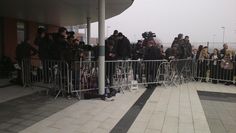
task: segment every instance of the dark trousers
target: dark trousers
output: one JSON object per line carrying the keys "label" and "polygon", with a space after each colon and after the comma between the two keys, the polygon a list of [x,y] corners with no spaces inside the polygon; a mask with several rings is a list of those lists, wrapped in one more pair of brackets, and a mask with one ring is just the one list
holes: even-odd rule
{"label": "dark trousers", "polygon": [[147,83],[156,82],[157,78],[156,80],[157,76],[156,78],[158,69],[158,63],[156,62],[145,62],[145,67],[146,79]]}
{"label": "dark trousers", "polygon": [[112,85],[113,83],[113,76],[115,73],[115,63],[113,62],[106,62],[105,69],[105,74],[107,79],[108,77],[109,81],[109,85]]}
{"label": "dark trousers", "polygon": [[219,74],[220,68],[218,64],[214,65],[212,61],[210,68],[210,76],[213,80],[211,81],[215,83],[217,82],[217,79],[219,79]]}
{"label": "dark trousers", "polygon": [[140,82],[142,78],[142,74],[141,63],[140,62],[133,62],[132,66],[133,70],[133,74],[134,80],[139,80]]}
{"label": "dark trousers", "polygon": [[199,69],[198,67],[199,71],[199,77],[205,79],[206,79],[206,73],[208,68],[207,65],[207,61],[202,61],[204,62],[199,62]]}

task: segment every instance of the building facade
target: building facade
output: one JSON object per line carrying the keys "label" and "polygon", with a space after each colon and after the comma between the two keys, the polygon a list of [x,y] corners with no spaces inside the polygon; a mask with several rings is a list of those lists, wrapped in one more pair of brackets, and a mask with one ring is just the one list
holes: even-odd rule
{"label": "building facade", "polygon": [[35,22],[31,21],[22,20],[11,18],[2,17],[1,19],[0,17],[0,54],[1,58],[3,56],[9,57],[11,60],[15,61],[15,52],[16,46],[27,38],[30,40],[32,46],[36,47],[35,46],[33,43],[35,38],[37,34],[37,29],[40,27],[45,27],[48,31],[49,33],[56,32],[57,32],[58,28],[58,26],[53,25],[49,25]]}

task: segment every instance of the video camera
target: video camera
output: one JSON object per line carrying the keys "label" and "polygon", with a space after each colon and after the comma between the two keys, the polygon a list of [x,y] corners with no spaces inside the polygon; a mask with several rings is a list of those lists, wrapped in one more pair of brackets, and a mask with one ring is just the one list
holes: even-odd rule
{"label": "video camera", "polygon": [[142,35],[143,38],[146,39],[151,39],[157,36],[156,35],[156,34],[150,31],[151,32],[144,32]]}
{"label": "video camera", "polygon": [[73,31],[67,31],[66,35],[67,33],[67,36],[74,36],[75,34],[75,32]]}

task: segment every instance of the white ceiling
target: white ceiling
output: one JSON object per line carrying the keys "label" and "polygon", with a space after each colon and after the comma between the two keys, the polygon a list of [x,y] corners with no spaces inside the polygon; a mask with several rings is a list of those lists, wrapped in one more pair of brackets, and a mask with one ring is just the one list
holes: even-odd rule
{"label": "white ceiling", "polygon": [[[61,26],[65,26],[82,24],[86,23],[86,18],[89,17],[91,18],[91,22],[96,22],[98,19],[98,0],[1,0],[0,3],[0,16],[7,17],[12,17],[14,18],[26,20],[33,21],[41,23],[50,24]],[[127,8],[131,6],[133,2],[133,0],[106,0],[106,18],[110,18],[114,16],[118,15],[127,9]]]}

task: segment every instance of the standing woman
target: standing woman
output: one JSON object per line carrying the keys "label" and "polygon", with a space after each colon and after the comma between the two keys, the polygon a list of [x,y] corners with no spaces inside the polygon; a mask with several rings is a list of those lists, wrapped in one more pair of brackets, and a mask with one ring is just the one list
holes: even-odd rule
{"label": "standing woman", "polygon": [[196,80],[197,82],[200,76],[200,62],[199,64],[200,61],[199,60],[200,54],[203,48],[203,45],[199,45],[196,55],[195,60],[196,60],[197,72],[197,76]]}
{"label": "standing woman", "polygon": [[198,65],[199,63],[199,68],[198,68],[200,72],[200,75],[199,75],[202,80],[200,81],[205,82],[206,82],[206,73],[208,69],[208,60],[206,59],[209,59],[208,50],[207,46],[206,48],[205,46],[200,53],[199,60]]}
{"label": "standing woman", "polygon": [[213,52],[210,56],[211,61],[210,62],[210,78],[212,78],[212,83],[217,84],[217,81],[219,77],[219,69],[220,71],[219,63],[220,57],[219,50],[215,48]]}
{"label": "standing woman", "polygon": [[224,70],[223,77],[223,79],[225,82],[226,80],[225,85],[230,85],[232,83],[234,74],[233,73],[234,66],[233,62],[234,52],[230,50],[226,50],[225,55],[221,62],[221,68],[225,69]]}

